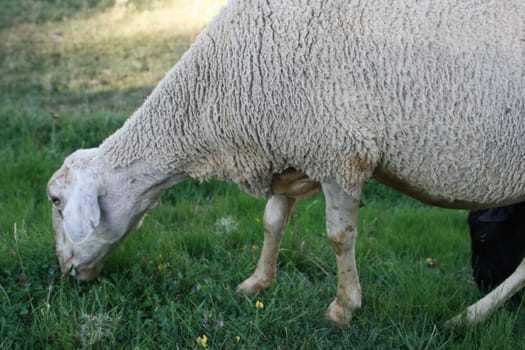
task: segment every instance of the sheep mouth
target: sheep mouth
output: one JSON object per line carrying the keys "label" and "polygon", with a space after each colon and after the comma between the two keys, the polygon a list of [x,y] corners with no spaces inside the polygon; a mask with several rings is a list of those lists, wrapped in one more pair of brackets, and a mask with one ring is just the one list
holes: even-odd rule
{"label": "sheep mouth", "polygon": [[64,269],[61,276],[62,281],[71,276],[76,280],[80,282],[88,282],[94,280],[100,273],[102,269],[102,265],[100,262],[99,264],[93,263],[86,266],[75,265],[71,263],[69,263]]}
{"label": "sheep mouth", "polygon": [[76,276],[78,272],[75,266],[71,264],[71,266],[63,271],[61,277],[62,282],[64,280],[69,276],[75,277]]}

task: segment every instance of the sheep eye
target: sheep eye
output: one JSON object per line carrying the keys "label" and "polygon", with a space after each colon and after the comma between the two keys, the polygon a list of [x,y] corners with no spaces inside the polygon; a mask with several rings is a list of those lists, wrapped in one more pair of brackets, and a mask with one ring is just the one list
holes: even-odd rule
{"label": "sheep eye", "polygon": [[55,197],[53,197],[52,196],[51,201],[53,204],[54,205],[58,207],[59,205],[60,207],[61,202],[59,198]]}

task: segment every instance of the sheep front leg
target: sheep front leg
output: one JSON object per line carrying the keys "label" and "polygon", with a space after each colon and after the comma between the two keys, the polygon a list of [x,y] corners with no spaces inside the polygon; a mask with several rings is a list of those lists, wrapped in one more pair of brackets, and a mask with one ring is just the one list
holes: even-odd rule
{"label": "sheep front leg", "polygon": [[497,287],[481,299],[467,308],[465,312],[458,315],[446,322],[446,326],[450,327],[451,326],[461,324],[465,321],[468,324],[475,324],[483,322],[489,315],[507,301],[515,294],[525,287],[525,257],[513,273],[503,282]]}
{"label": "sheep front leg", "polygon": [[277,260],[281,242],[282,235],[290,219],[290,214],[296,200],[285,195],[273,195],[266,204],[264,215],[264,241],[260,257],[255,272],[247,279],[238,286],[238,290],[250,295],[270,287],[274,280],[277,268]]}
{"label": "sheep front leg", "polygon": [[352,316],[353,311],[361,306],[361,289],[359,281],[355,258],[355,243],[357,235],[357,220],[360,200],[349,195],[338,185],[334,183],[322,183],[322,187],[326,200],[326,211],[327,233],[336,255],[338,274],[338,284],[336,297],[329,307],[326,313],[327,319],[338,326],[344,326],[348,324]]}

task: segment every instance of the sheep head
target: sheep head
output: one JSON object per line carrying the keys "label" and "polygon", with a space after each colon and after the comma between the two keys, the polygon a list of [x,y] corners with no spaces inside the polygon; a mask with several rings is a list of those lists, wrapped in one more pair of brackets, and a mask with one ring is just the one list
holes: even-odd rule
{"label": "sheep head", "polygon": [[155,171],[144,162],[135,163],[125,168],[113,168],[103,161],[98,148],[78,150],[65,159],[63,166],[50,178],[47,189],[48,197],[53,204],[52,210],[53,226],[55,232],[56,250],[63,275],[71,273],[77,280],[88,281],[97,277],[101,270],[105,259],[126,236],[132,230],[137,227],[147,210],[155,206],[158,199],[165,189],[182,177],[167,175]]}

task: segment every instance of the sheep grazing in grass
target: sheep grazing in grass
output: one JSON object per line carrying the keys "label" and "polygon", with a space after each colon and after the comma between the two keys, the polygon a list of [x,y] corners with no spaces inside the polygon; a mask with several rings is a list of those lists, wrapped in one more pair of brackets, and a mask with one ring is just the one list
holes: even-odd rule
{"label": "sheep grazing in grass", "polygon": [[[126,237],[167,188],[188,177],[200,179],[215,178],[234,182],[249,193],[268,198],[264,216],[264,245],[254,274],[239,285],[239,290],[250,294],[269,287],[274,280],[281,236],[296,200],[322,190],[326,199],[326,230],[336,255],[338,274],[337,296],[328,309],[326,317],[337,325],[347,325],[355,309],[361,306],[361,292],[354,254],[361,186],[372,177],[428,204],[445,207],[475,209],[506,205],[525,200],[525,5],[519,1],[392,0],[388,1],[308,0],[233,0],[226,6],[126,123],[97,148],[78,151],[69,156],[49,181],[48,194],[52,202],[57,254],[64,274],[75,268],[77,280],[91,280],[99,274],[104,258]],[[500,287],[453,320],[479,322],[525,284],[525,260]]]}

